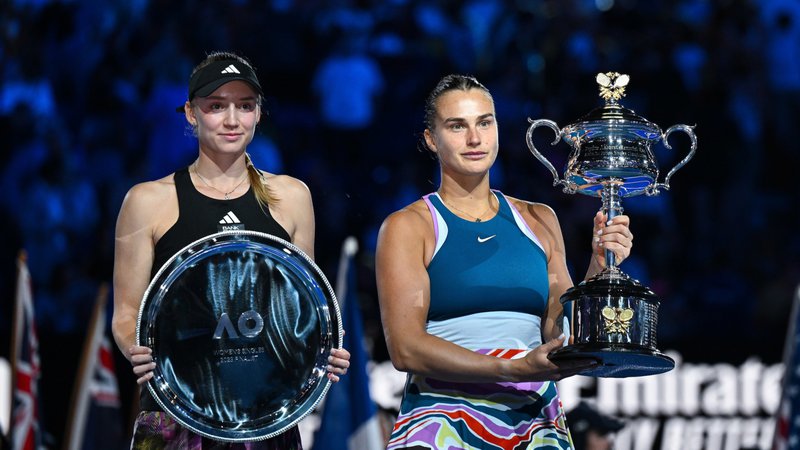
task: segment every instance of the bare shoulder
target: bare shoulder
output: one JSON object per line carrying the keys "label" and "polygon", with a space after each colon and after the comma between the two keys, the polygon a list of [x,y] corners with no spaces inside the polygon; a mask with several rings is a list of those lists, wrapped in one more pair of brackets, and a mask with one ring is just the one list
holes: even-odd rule
{"label": "bare shoulder", "polygon": [[554,210],[546,204],[521,200],[511,197],[507,197],[512,205],[517,209],[532,231],[536,236],[549,256],[553,253],[554,249],[558,249],[562,247],[561,242],[563,241],[562,234],[558,219]]}
{"label": "bare shoulder", "polygon": [[123,210],[127,208],[132,208],[136,210],[146,211],[155,209],[158,210],[162,208],[166,201],[177,197],[173,176],[171,175],[158,180],[139,183],[130,188],[123,201]]}
{"label": "bare shoulder", "polygon": [[263,172],[268,186],[273,192],[279,201],[284,198],[291,199],[305,198],[310,197],[310,191],[308,187],[303,181],[288,175],[280,175]]}
{"label": "bare shoulder", "polygon": [[[435,234],[431,215],[424,200],[419,200],[385,217],[378,234],[376,255],[379,267],[397,267],[399,263],[403,270],[413,270],[412,267],[423,268],[427,266],[432,258],[435,245]],[[383,270],[381,273],[386,274]]]}
{"label": "bare shoulder", "polygon": [[388,231],[410,233],[415,231],[419,233],[424,233],[428,228],[432,229],[432,222],[430,213],[426,204],[423,200],[418,200],[413,203],[391,214],[385,219],[381,228]]}
{"label": "bare shoulder", "polygon": [[555,212],[550,206],[543,203],[534,202],[523,200],[508,196],[506,197],[522,216],[528,221],[532,219],[538,223],[549,226],[552,225],[557,224],[558,220]]}
{"label": "bare shoulder", "polygon": [[118,218],[118,232],[130,227],[137,229],[144,227],[155,229],[161,221],[168,220],[177,215],[177,196],[173,176],[171,175],[158,180],[139,183],[130,188],[123,201]]}

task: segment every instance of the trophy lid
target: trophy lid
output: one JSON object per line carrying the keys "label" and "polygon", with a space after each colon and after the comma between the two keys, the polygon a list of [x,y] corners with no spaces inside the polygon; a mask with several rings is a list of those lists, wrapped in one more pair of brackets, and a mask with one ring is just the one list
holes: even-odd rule
{"label": "trophy lid", "polygon": [[589,131],[593,135],[602,129],[614,128],[623,130],[632,133],[637,139],[658,140],[661,136],[661,131],[659,127],[636,113],[632,110],[624,107],[618,103],[619,99],[625,95],[625,89],[631,79],[629,75],[613,72],[597,73],[596,80],[600,89],[600,96],[606,101],[603,106],[594,109],[573,123],[565,127],[580,135],[585,135],[578,130]]}

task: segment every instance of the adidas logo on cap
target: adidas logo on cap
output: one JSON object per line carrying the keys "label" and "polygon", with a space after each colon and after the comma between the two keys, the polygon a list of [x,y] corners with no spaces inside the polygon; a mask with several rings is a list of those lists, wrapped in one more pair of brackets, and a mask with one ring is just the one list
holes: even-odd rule
{"label": "adidas logo on cap", "polygon": [[231,64],[228,66],[219,73],[231,73],[240,74],[241,72],[232,64]]}
{"label": "adidas logo on cap", "polygon": [[223,216],[223,218],[219,221],[218,230],[219,231],[244,230],[245,228],[244,224],[240,222],[237,216],[231,211],[230,211]]}

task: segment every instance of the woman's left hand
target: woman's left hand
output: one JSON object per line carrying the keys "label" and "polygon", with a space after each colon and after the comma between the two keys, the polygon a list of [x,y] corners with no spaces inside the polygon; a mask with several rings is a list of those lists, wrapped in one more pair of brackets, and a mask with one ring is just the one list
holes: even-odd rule
{"label": "woman's left hand", "polygon": [[350,354],[345,348],[339,349],[335,348],[331,350],[331,354],[328,358],[329,363],[327,367],[328,372],[327,377],[334,382],[339,382],[339,376],[346,374],[350,364]]}
{"label": "woman's left hand", "polygon": [[605,252],[607,250],[614,252],[616,265],[621,264],[623,260],[629,256],[632,248],[633,235],[629,228],[630,218],[625,215],[619,215],[608,221],[605,214],[600,211],[594,216],[594,223],[592,245],[593,253],[594,257],[601,267],[606,267]]}

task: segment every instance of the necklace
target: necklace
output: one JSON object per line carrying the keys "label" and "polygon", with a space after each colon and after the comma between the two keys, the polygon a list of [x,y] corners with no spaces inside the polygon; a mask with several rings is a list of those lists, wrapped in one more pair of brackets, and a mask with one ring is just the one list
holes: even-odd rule
{"label": "necklace", "polygon": [[248,175],[247,172],[240,182],[233,188],[229,192],[225,192],[216,188],[208,183],[198,172],[195,163],[194,169],[195,175],[208,187],[224,195],[224,200],[229,200],[231,194],[239,188],[244,182],[244,181],[248,179]]}
{"label": "necklace", "polygon": [[446,205],[454,209],[462,214],[467,216],[475,222],[481,222],[483,217],[492,209],[493,205],[492,199],[494,196],[489,196],[489,205],[486,210],[484,210],[481,214],[477,216],[467,213],[448,202],[445,198],[443,194],[439,193],[439,196]]}

